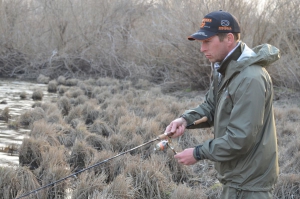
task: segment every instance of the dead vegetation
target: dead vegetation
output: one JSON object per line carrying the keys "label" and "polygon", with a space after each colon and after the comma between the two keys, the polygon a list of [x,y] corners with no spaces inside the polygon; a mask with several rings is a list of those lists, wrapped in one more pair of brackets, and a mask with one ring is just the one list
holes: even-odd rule
{"label": "dead vegetation", "polygon": [[[29,3],[19,0],[1,1],[0,16],[0,72],[3,77],[19,77],[29,79],[37,79],[41,83],[47,83],[52,79],[57,78],[58,85],[64,84],[69,86],[76,85],[78,78],[85,79],[92,77],[111,77],[121,79],[131,79],[136,82],[135,87],[138,88],[142,86],[145,79],[165,86],[165,91],[172,91],[180,89],[204,89],[209,85],[210,67],[205,57],[199,54],[199,42],[187,42],[187,37],[198,29],[201,18],[210,11],[222,9],[232,12],[240,21],[242,26],[242,39],[251,47],[264,43],[270,43],[281,49],[282,58],[268,69],[272,75],[275,85],[288,87],[296,90],[300,89],[299,58],[299,19],[298,0],[288,0],[242,1],[226,0],[221,2],[214,0],[205,1],[204,5],[194,0],[187,1],[183,0],[142,1],[138,0],[107,0],[103,1],[91,0],[60,1],[34,0]],[[89,92],[88,88],[84,92]]]}
{"label": "dead vegetation", "polygon": [[[97,80],[77,81],[77,86],[66,87],[66,92],[60,96],[55,102],[41,102],[33,108],[22,113],[18,121],[20,125],[27,126],[31,129],[28,133],[29,138],[25,138],[19,149],[19,156],[20,166],[16,168],[0,168],[0,171],[6,169],[8,173],[0,186],[0,191],[9,188],[10,192],[3,192],[8,199],[13,198],[31,190],[35,187],[43,186],[77,171],[89,167],[150,140],[161,134],[168,123],[186,109],[195,106],[203,100],[199,93],[184,92],[176,95],[180,97],[163,94],[160,89],[154,85],[147,89],[149,84],[145,82],[137,90],[134,86],[135,82],[105,78],[98,78]],[[154,151],[154,143],[135,150],[129,153],[79,174],[75,177],[39,192],[39,197],[58,198],[70,195],[74,198],[104,197],[109,198],[131,198],[186,199],[198,197],[203,198],[219,198],[222,188],[216,177],[216,172],[211,161],[206,160],[189,167],[178,164],[173,157],[174,153],[170,150],[164,152]],[[298,184],[300,159],[299,137],[297,133],[299,129],[299,103],[290,104],[285,100],[275,100],[275,117],[277,124],[279,155],[280,175],[274,191],[274,198],[284,198],[291,199],[300,192]],[[184,136],[179,139],[173,139],[173,145],[177,151],[196,145],[212,137],[211,129],[199,129],[195,130],[188,130]],[[14,170],[22,168],[29,168],[26,174],[32,184],[27,186],[23,185],[22,179]],[[93,86],[91,92],[83,92],[89,86]],[[81,103],[74,103],[80,97],[85,98]],[[14,178],[14,182],[8,180]],[[19,189],[21,185],[25,189]]]}
{"label": "dead vegetation", "polygon": [[[64,177],[69,174],[107,159],[152,139],[162,133],[169,122],[180,115],[185,109],[196,106],[203,101],[201,92],[190,92],[195,88],[199,90],[208,86],[210,71],[209,66],[204,57],[199,56],[199,44],[186,41],[186,37],[198,29],[199,21],[205,13],[222,8],[232,12],[242,21],[244,40],[251,46],[266,42],[276,45],[282,50],[282,58],[268,69],[276,86],[275,117],[277,123],[280,175],[274,191],[274,198],[294,199],[299,193],[300,148],[298,139],[300,106],[298,96],[292,96],[299,87],[299,45],[297,37],[299,31],[294,28],[299,24],[296,0],[288,1],[265,1],[265,6],[255,1],[248,2],[228,0],[220,2],[206,0],[206,7],[194,1],[176,1],[164,0],[160,3],[134,0],[110,1],[32,1],[26,5],[22,0],[0,1],[0,17],[0,34],[0,71],[2,75],[37,79],[39,83],[48,84],[48,92],[58,92],[59,96],[55,102],[43,102],[43,96],[37,93],[37,100],[31,109],[23,112],[14,125],[30,128],[29,138],[25,138],[19,149],[20,167],[5,168],[0,167],[0,198],[14,198]],[[180,165],[174,160],[172,151],[162,152],[153,152],[154,145],[148,145],[94,168],[64,182],[37,193],[37,198],[61,198],[69,194],[73,198],[106,198],[117,199],[149,198],[166,199],[219,198],[221,191],[221,185],[216,179],[216,174],[211,161],[206,160],[189,167]],[[187,130],[183,137],[174,140],[174,147],[179,151],[198,144],[212,136],[211,129]],[[281,21],[295,19],[283,28],[288,23]],[[21,98],[26,98],[26,93],[22,93]],[[1,112],[5,117],[8,110]],[[288,13],[289,18],[283,18]],[[160,83],[160,87],[153,83]]]}

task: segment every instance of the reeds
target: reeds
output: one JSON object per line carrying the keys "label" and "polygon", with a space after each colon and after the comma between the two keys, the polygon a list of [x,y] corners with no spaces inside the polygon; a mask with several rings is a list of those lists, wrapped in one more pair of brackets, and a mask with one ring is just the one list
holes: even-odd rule
{"label": "reeds", "polygon": [[[28,168],[24,177],[28,176],[31,185],[25,185],[21,179],[17,179],[13,182],[8,181],[0,186],[11,189],[9,199],[32,190],[36,187],[43,186],[85,168],[98,164],[94,167],[69,179],[61,184],[49,187],[39,193],[39,197],[60,198],[67,196],[67,190],[72,190],[68,193],[74,198],[88,198],[92,197],[113,198],[148,198],[167,199],[174,198],[187,199],[200,197],[219,198],[221,191],[221,185],[216,179],[216,172],[211,161],[205,160],[189,167],[181,165],[174,158],[173,151],[154,151],[154,143],[142,147],[116,158],[106,162],[110,158],[153,139],[164,132],[166,125],[188,108],[196,106],[203,99],[192,92],[183,97],[186,92],[171,97],[162,93],[159,87],[152,87],[147,91],[149,84],[142,84],[141,89],[132,88],[130,81],[104,79],[100,78],[97,80],[77,81],[77,85],[70,87],[66,87],[65,94],[59,96],[57,100],[50,103],[41,102],[33,108],[21,114],[18,120],[21,125],[30,127],[29,138],[25,138],[19,150],[20,168]],[[299,109],[295,107],[291,108],[281,108],[277,106],[275,110],[275,116],[277,123],[279,155],[281,172],[278,183],[275,188],[274,197],[282,197],[286,195],[291,198],[293,194],[298,194],[297,183],[299,166],[298,117]],[[176,152],[200,144],[205,140],[213,138],[212,129],[195,129],[186,131],[180,139],[172,139]],[[88,88],[94,86],[87,93],[81,88]],[[121,89],[122,85],[127,85],[125,89]],[[14,173],[6,171],[10,176]]]}

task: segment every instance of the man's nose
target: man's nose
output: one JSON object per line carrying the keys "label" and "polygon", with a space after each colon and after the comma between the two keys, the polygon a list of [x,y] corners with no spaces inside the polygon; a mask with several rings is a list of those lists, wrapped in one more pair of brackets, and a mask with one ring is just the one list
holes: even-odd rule
{"label": "man's nose", "polygon": [[201,52],[207,51],[206,50],[205,44],[204,46],[202,42],[200,49],[200,53]]}

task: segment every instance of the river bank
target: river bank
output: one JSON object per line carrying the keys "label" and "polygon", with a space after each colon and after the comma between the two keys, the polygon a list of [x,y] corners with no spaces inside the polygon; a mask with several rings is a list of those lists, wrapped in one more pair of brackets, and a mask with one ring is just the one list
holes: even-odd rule
{"label": "river bank", "polygon": [[[5,79],[1,78],[0,81],[0,113],[6,108],[8,108],[10,117],[8,121],[0,120],[0,166],[11,165],[17,165],[19,164],[17,151],[14,150],[12,154],[9,152],[8,148],[18,148],[22,142],[25,135],[30,130],[26,127],[21,126],[16,129],[7,127],[9,124],[15,122],[20,115],[25,111],[31,108],[33,104],[38,101],[33,100],[32,97],[33,92],[40,89],[43,93],[43,102],[50,102],[57,97],[57,93],[49,93],[47,90],[47,84],[41,84],[34,82],[23,81],[19,81],[14,79]],[[27,95],[23,100],[20,96],[22,93]]]}

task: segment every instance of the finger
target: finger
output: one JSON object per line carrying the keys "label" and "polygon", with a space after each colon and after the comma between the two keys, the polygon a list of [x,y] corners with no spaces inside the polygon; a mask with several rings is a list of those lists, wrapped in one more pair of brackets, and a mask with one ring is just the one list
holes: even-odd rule
{"label": "finger", "polygon": [[171,128],[170,132],[175,133],[177,129],[177,126],[175,122],[171,127]]}
{"label": "finger", "polygon": [[170,132],[171,128],[171,125],[168,125],[166,128],[165,132]]}

